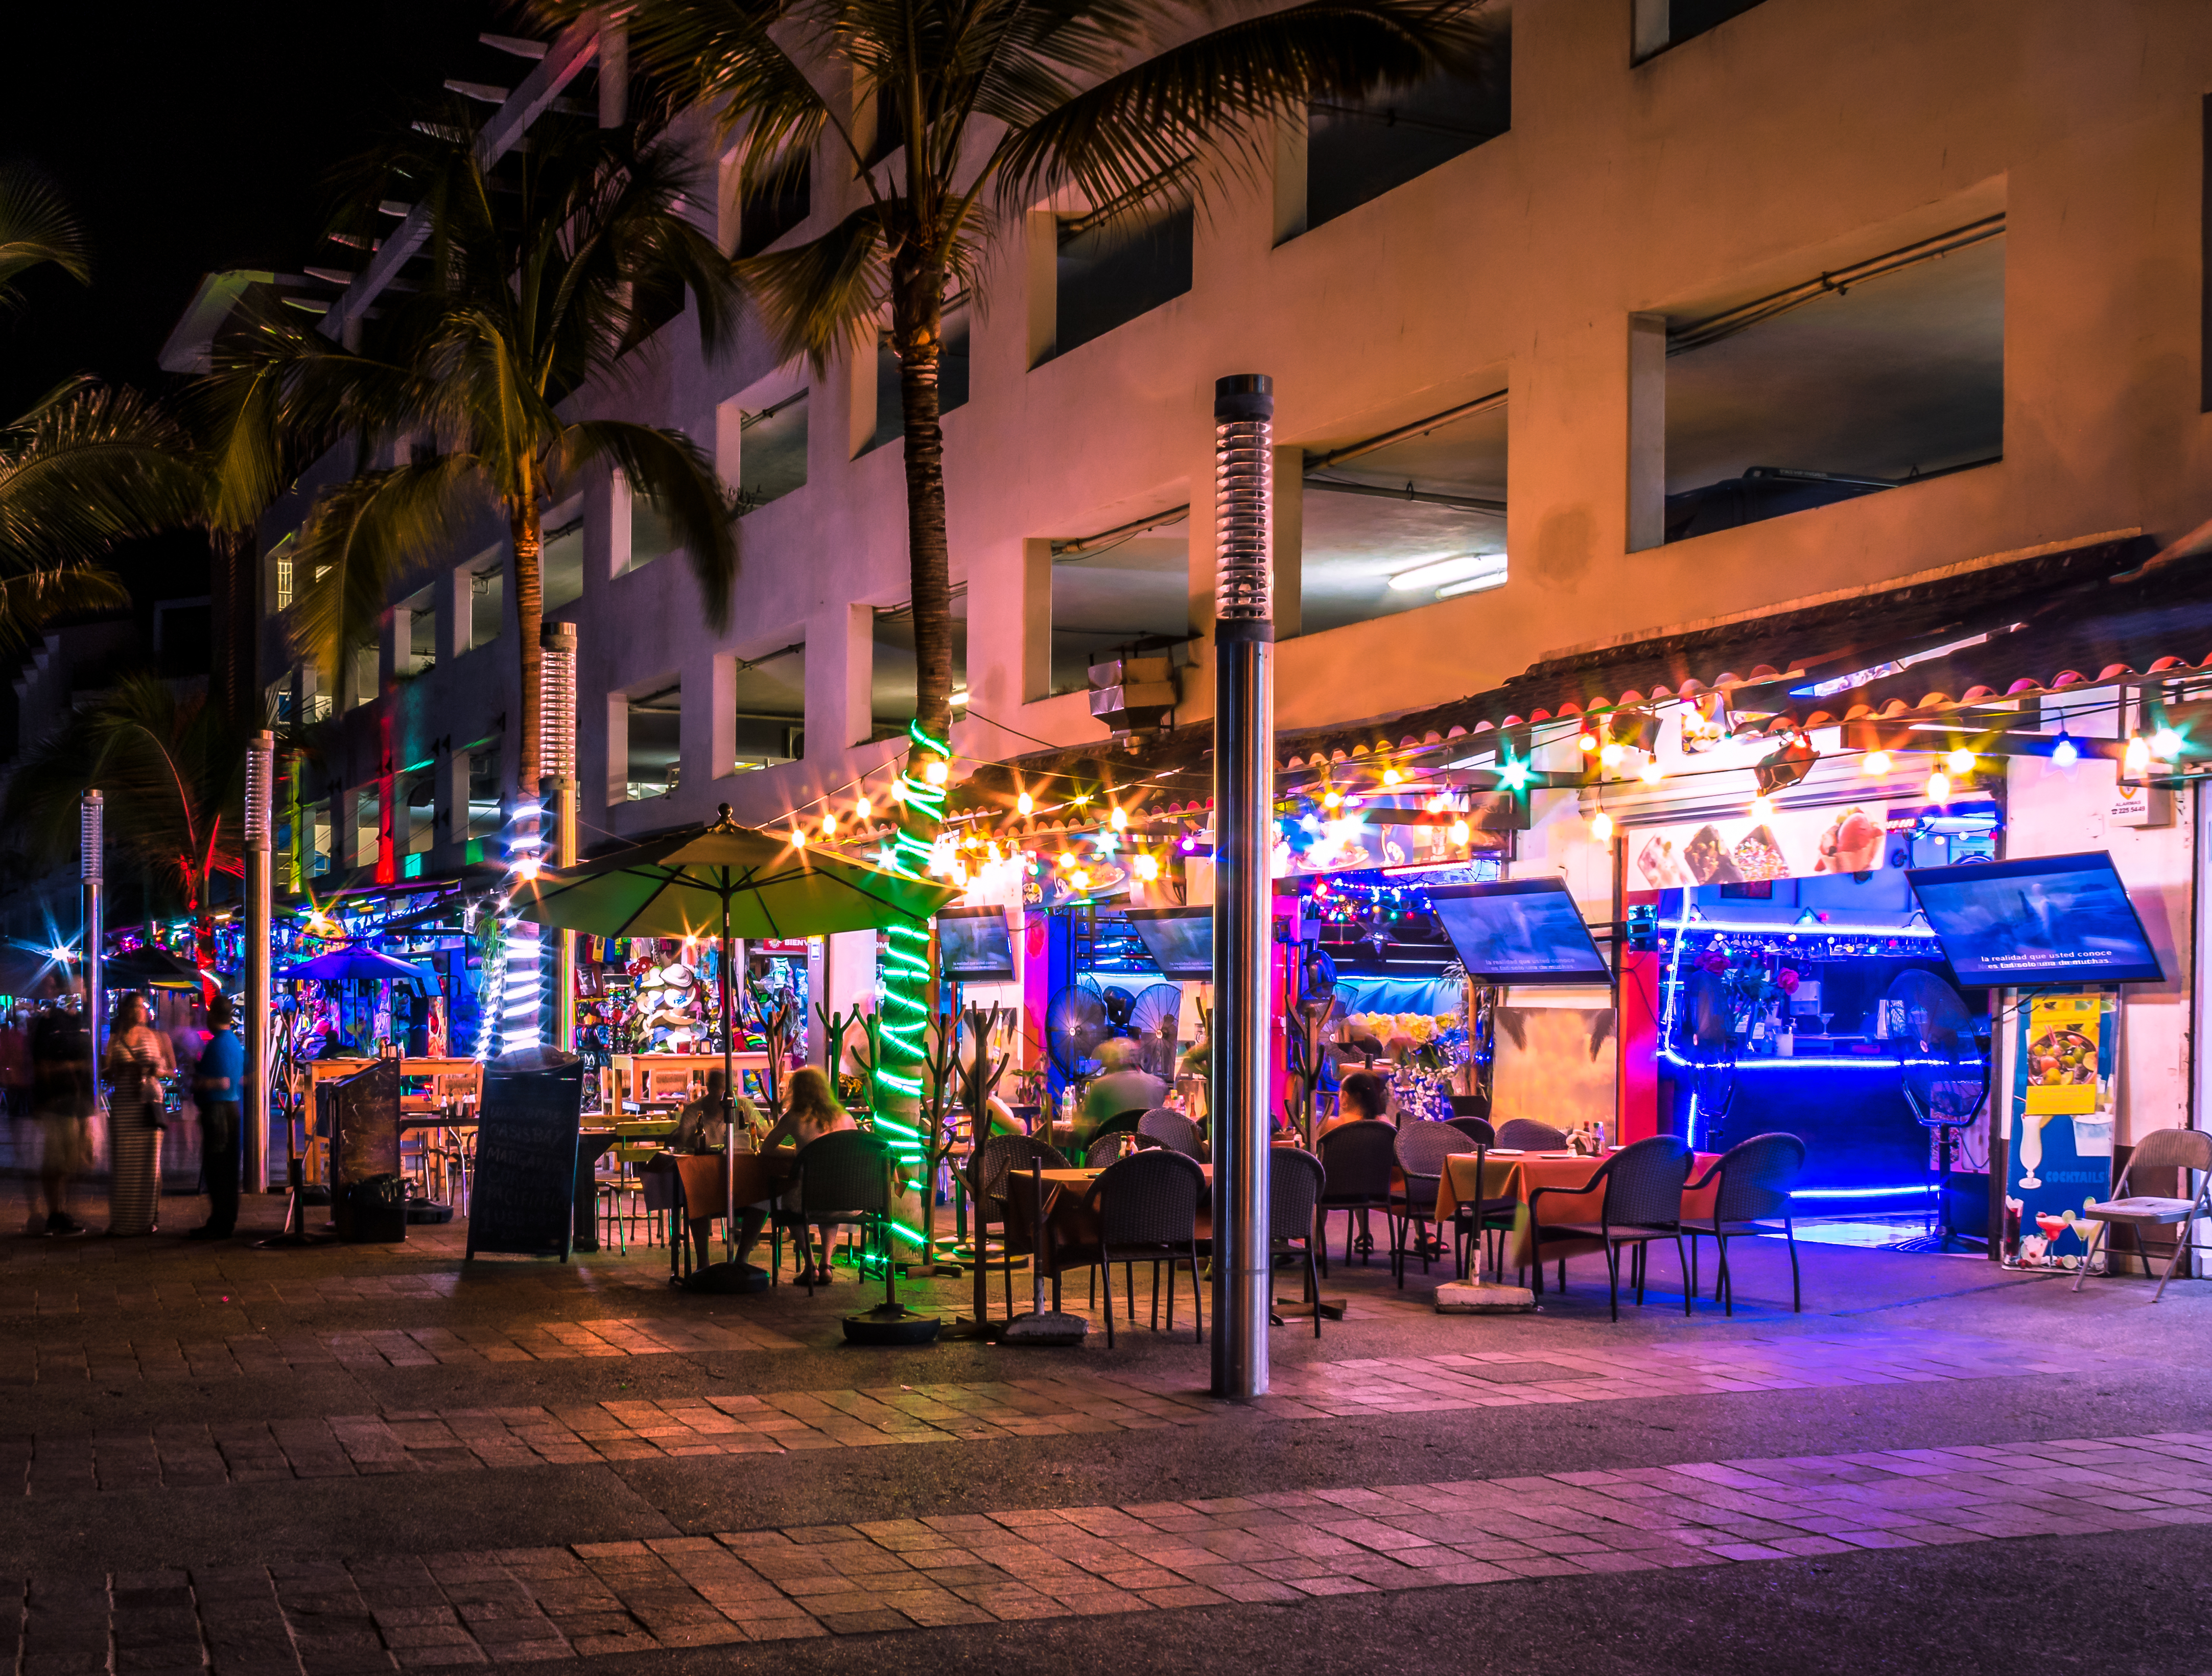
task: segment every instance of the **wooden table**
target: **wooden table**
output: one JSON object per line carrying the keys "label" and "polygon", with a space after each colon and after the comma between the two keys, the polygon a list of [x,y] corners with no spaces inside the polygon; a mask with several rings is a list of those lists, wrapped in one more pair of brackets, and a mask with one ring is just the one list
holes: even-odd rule
{"label": "wooden table", "polygon": [[[1437,1193],[1435,1216],[1439,1225],[1451,1223],[1461,1204],[1475,1204],[1486,1198],[1511,1198],[1517,1201],[1513,1228],[1506,1240],[1500,1269],[1519,1271],[1530,1260],[1533,1241],[1529,1234],[1528,1199],[1536,1188],[1578,1189],[1587,1185],[1606,1161],[1601,1158],[1569,1153],[1490,1152],[1449,1155]],[[1596,1222],[1602,1208],[1602,1188],[1585,1192],[1565,1191],[1547,1194],[1542,1219],[1547,1224]],[[1683,1196],[1681,1216],[1702,1219],[1711,1215],[1717,1188],[1717,1181]],[[1602,1251],[1602,1244],[1592,1239],[1550,1242],[1544,1247],[1547,1259],[1564,1259]],[[1688,1176],[1692,1181],[1705,1174],[1720,1155],[1696,1153]],[[1480,1182],[1474,1179],[1478,1157],[1483,1165]]]}

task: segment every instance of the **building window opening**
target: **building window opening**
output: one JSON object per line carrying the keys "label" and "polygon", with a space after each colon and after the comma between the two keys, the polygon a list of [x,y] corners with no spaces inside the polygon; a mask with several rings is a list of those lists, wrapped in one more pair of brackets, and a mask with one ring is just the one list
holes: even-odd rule
{"label": "building window opening", "polygon": [[379,689],[380,661],[378,642],[373,637],[356,643],[347,658],[349,678],[345,702],[348,710],[365,704],[377,697]]}
{"label": "building window opening", "polygon": [[500,752],[496,746],[471,751],[467,755],[468,810],[466,837],[471,840],[496,840],[501,835],[503,822],[501,794]]}
{"label": "building window opening", "polygon": [[357,791],[354,799],[355,820],[351,865],[359,869],[373,869],[378,862],[381,829],[381,800],[379,789],[374,783]]}
{"label": "building window opening", "polygon": [[1509,427],[1505,400],[1498,395],[1430,428],[1403,428],[1370,443],[1357,443],[1312,455],[1303,484],[1298,632],[1309,635],[1504,586],[1507,579],[1505,508]]}
{"label": "building window opening", "polygon": [[740,422],[738,512],[742,515],[755,510],[804,487],[807,478],[808,392],[802,390],[770,406],[742,414]]}
{"label": "building window opening", "polygon": [[1670,542],[1868,496],[2000,460],[2003,447],[2004,240],[1998,216],[1723,311],[1669,324],[1665,380],[1665,539]]}
{"label": "building window opening", "polygon": [[627,769],[623,795],[626,801],[641,801],[666,796],[677,790],[680,777],[682,699],[679,681],[648,693],[630,697],[627,705]]}
{"label": "building window opening", "polygon": [[1054,355],[1065,354],[1189,291],[1192,283],[1194,217],[1189,204],[1164,204],[1063,218],[1059,222]]}
{"label": "building window opening", "polygon": [[426,588],[400,602],[398,609],[405,613],[406,630],[398,672],[403,678],[421,673],[434,667],[436,661],[436,623],[434,588]]}
{"label": "building window opening", "polygon": [[580,516],[544,533],[541,552],[542,612],[547,615],[562,610],[582,598],[584,585],[584,524]]}
{"label": "building window opening", "polygon": [[744,773],[801,759],[805,752],[805,649],[803,641],[756,658],[735,661],[732,689],[733,729],[732,772]]}
{"label": "building window opening", "polygon": [[1510,131],[1510,12],[1500,6],[1483,11],[1491,25],[1471,63],[1436,71],[1413,84],[1380,88],[1364,97],[1314,101],[1308,114],[1306,228],[1320,226]]}
{"label": "building window opening", "polygon": [[1051,571],[1050,693],[1085,691],[1091,665],[1113,656],[1162,651],[1190,638],[1188,538],[1183,527],[1169,526],[1069,552],[1055,552]]}
{"label": "building window opening", "polygon": [[406,787],[406,821],[404,853],[411,856],[425,854],[432,849],[436,840],[437,812],[434,774],[425,772],[412,776]]}
{"label": "building window opening", "polygon": [[331,814],[327,804],[316,804],[307,814],[309,850],[308,861],[310,877],[325,877],[331,872],[333,865],[333,843]]}
{"label": "building window opening", "polygon": [[481,564],[469,573],[469,621],[468,649],[475,649],[496,641],[501,631],[504,582],[504,558],[495,556],[487,564]]}
{"label": "building window opening", "polygon": [[739,204],[738,235],[733,253],[739,260],[764,252],[786,235],[799,228],[811,213],[811,159],[802,157],[794,167],[743,192]]}
{"label": "building window opening", "polygon": [[1758,5],[1761,0],[1634,0],[1634,59],[1638,63],[1705,33]]}
{"label": "building window opening", "polygon": [[[965,405],[969,392],[969,309],[964,300],[947,304],[941,320],[942,346],[939,366],[939,401],[940,416]],[[900,362],[886,333],[879,334],[876,363],[875,428],[863,453],[901,439],[903,432],[903,411]]]}
{"label": "building window opening", "polygon": [[[904,736],[908,723],[916,715],[918,686],[913,618],[910,604],[877,610],[873,614],[870,697],[871,740]],[[952,708],[955,721],[963,716],[968,698],[967,665],[968,595],[965,584],[955,584],[951,602]]]}

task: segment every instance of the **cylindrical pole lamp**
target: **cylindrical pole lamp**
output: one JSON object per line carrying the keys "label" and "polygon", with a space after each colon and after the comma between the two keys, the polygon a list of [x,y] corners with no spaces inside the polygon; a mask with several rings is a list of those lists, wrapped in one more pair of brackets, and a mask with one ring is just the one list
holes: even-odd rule
{"label": "cylindrical pole lamp", "polygon": [[262,731],[247,745],[243,820],[246,938],[244,985],[245,1086],[241,1093],[241,1159],[246,1191],[261,1193],[268,1189],[269,1082],[271,1002],[272,838],[275,741],[273,733]]}
{"label": "cylindrical pole lamp", "polygon": [[87,1027],[93,1051],[95,1088],[104,1041],[105,989],[103,963],[104,801],[97,789],[87,791],[81,802],[82,953]]}
{"label": "cylindrical pole lamp", "polygon": [[[556,824],[553,862],[557,868],[573,866],[577,860],[577,625],[571,621],[544,623],[542,632],[540,736],[544,772],[551,783],[550,805]],[[575,933],[565,929],[555,932],[556,956],[554,965],[554,1045],[565,1051],[575,1051]]]}
{"label": "cylindrical pole lamp", "polygon": [[1215,393],[1217,558],[1216,619],[1214,1003],[1211,1064],[1215,1158],[1212,1392],[1221,1399],[1244,1401],[1268,1391],[1269,1241],[1271,884],[1273,760],[1272,382],[1265,375],[1243,375],[1218,380]]}

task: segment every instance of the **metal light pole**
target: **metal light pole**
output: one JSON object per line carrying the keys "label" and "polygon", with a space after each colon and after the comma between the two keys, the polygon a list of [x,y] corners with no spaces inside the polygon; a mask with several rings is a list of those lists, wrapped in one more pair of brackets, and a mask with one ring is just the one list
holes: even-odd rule
{"label": "metal light pole", "polygon": [[[572,622],[561,621],[544,624],[542,631],[540,734],[544,771],[551,786],[550,805],[556,823],[553,863],[557,868],[573,866],[578,859],[576,740],[577,625]],[[556,953],[554,966],[554,1045],[565,1051],[575,1051],[575,932],[564,929],[555,932]]]}
{"label": "metal light pole", "polygon": [[92,1047],[95,1091],[103,1043],[105,991],[102,952],[103,940],[104,801],[97,789],[87,791],[81,802],[82,953],[84,969],[84,994],[87,1028]]}
{"label": "metal light pole", "polygon": [[244,990],[245,1013],[245,1086],[241,1093],[241,1161],[246,1191],[259,1193],[268,1191],[269,1072],[271,1009],[272,809],[275,740],[272,732],[258,733],[247,747],[243,824],[246,936]]}
{"label": "metal light pole", "polygon": [[1270,864],[1273,833],[1272,381],[1262,375],[1243,375],[1217,380],[1215,398],[1217,557],[1216,623],[1214,1003],[1211,1064],[1215,1155],[1212,1389],[1216,1397],[1235,1400],[1255,1399],[1268,1390],[1267,1335],[1271,1290],[1269,1165],[1271,907]]}

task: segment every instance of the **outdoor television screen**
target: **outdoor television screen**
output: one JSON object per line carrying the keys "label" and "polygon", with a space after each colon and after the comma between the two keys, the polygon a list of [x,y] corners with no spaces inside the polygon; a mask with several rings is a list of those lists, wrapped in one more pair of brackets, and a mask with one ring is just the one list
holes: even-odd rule
{"label": "outdoor television screen", "polygon": [[975,982],[1012,981],[1016,976],[1005,911],[999,907],[945,909],[937,917],[941,968],[947,976]]}
{"label": "outdoor television screen", "polygon": [[2098,983],[2163,980],[2161,966],[2107,852],[2090,853],[1908,870],[1907,877],[1960,981],[1967,984],[2008,986],[2057,981]]}
{"label": "outdoor television screen", "polygon": [[1564,883],[1555,878],[1434,887],[1429,893],[1432,906],[1471,978],[1510,984],[1610,983],[1612,974]]}
{"label": "outdoor television screen", "polygon": [[1127,912],[1132,926],[1164,974],[1170,978],[1211,980],[1213,974],[1212,915],[1211,908],[1187,909],[1133,909]]}

